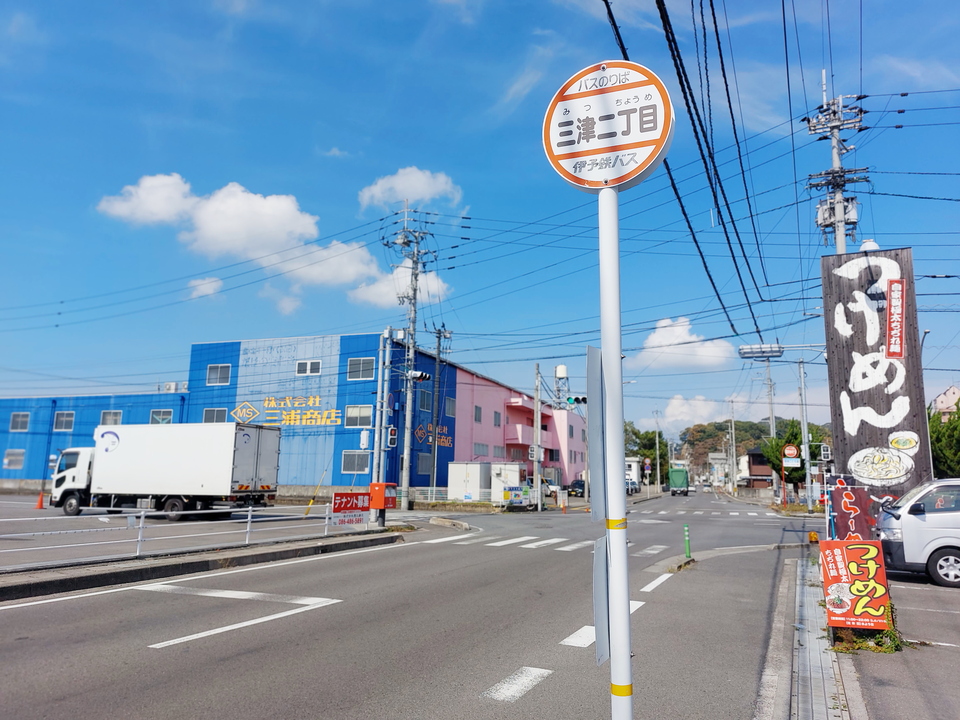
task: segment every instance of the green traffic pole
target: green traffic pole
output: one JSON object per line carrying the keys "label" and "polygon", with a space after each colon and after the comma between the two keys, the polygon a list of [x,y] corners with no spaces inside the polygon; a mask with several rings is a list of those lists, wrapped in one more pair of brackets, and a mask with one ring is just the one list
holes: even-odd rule
{"label": "green traffic pole", "polygon": [[690,559],[691,557],[690,541],[689,530],[689,526],[685,523],[684,528],[685,558]]}

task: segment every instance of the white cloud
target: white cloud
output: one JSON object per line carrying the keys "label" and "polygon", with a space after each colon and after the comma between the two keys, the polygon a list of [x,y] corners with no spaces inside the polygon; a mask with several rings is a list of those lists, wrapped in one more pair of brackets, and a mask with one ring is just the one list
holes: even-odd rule
{"label": "white cloud", "polygon": [[424,203],[440,198],[448,198],[452,206],[460,202],[463,192],[445,173],[434,173],[411,166],[399,170],[393,175],[379,178],[373,184],[362,189],[358,196],[362,211],[372,204],[386,208],[389,204],[407,200],[413,204]]}
{"label": "white cloud", "polygon": [[191,280],[188,284],[192,291],[189,299],[193,299],[219,293],[223,286],[223,281],[215,276],[206,278]]}
{"label": "white cloud", "polygon": [[[375,259],[363,244],[332,241],[322,246],[313,242],[318,238],[317,217],[302,211],[294,195],[256,195],[234,181],[206,196],[197,196],[180,174],[144,176],[136,184],[124,187],[119,196],[104,197],[96,207],[104,214],[134,224],[166,224],[180,227],[179,239],[193,251],[210,258],[233,257],[255,261],[272,273],[284,272],[298,293],[301,286],[311,285],[330,286],[357,284],[369,279],[377,280],[383,275]],[[302,302],[298,297],[271,297],[284,314],[292,313]],[[205,287],[194,287],[194,298],[206,293]]]}
{"label": "white cloud", "polygon": [[[385,308],[395,306],[398,302],[398,296],[409,288],[411,273],[411,260],[405,260],[389,274],[384,273],[371,282],[365,283],[348,292],[348,297],[355,302],[361,302]],[[418,303],[423,304],[432,304],[444,299],[449,293],[449,286],[434,272],[420,274],[418,280]]]}
{"label": "white cloud", "polygon": [[169,175],[144,176],[134,185],[125,186],[121,191],[121,195],[104,197],[97,206],[98,211],[107,215],[136,224],[171,224],[178,223],[186,219],[200,199],[193,195],[189,184],[177,172]]}
{"label": "white cloud", "polygon": [[627,358],[624,363],[626,368],[635,369],[659,368],[674,369],[702,368],[707,369],[722,366],[736,356],[733,345],[723,339],[704,340],[703,336],[694,334],[691,330],[691,324],[688,318],[680,317],[675,321],[669,318],[658,321],[656,329],[644,342],[642,351],[637,355]]}

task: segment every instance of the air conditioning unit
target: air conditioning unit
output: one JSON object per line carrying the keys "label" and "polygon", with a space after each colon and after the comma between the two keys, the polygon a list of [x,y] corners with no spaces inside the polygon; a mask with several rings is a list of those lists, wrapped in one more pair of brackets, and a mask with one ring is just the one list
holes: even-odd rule
{"label": "air conditioning unit", "polygon": [[162,388],[162,392],[167,393],[175,393],[177,390],[177,382],[164,382]]}
{"label": "air conditioning unit", "polygon": [[188,392],[188,382],[185,381],[180,384],[180,388],[181,392]]}

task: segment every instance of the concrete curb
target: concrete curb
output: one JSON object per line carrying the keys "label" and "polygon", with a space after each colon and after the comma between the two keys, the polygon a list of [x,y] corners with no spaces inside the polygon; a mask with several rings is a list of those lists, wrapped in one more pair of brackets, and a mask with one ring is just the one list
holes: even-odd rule
{"label": "concrete curb", "polygon": [[429,520],[429,524],[439,525],[456,529],[462,531],[468,531],[472,528],[468,523],[456,520],[446,518],[434,517]]}
{"label": "concrete curb", "polygon": [[195,555],[115,562],[102,565],[50,569],[12,574],[0,577],[0,601],[6,601],[102,587],[119,584],[145,582],[189,574],[306,557],[330,553],[404,542],[403,534],[390,533],[345,539],[317,540],[265,547],[207,552]]}

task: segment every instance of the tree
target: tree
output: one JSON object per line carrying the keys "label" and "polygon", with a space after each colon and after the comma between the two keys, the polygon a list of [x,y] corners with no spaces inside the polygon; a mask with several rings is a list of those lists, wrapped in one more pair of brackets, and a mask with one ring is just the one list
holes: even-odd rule
{"label": "tree", "polygon": [[928,422],[934,478],[951,478],[960,477],[960,413],[953,413],[946,422],[942,422],[941,415],[930,408],[928,412]]}
{"label": "tree", "polygon": [[[626,456],[630,457],[651,458],[651,475],[656,472],[655,462],[658,431],[640,431],[632,421],[625,421],[624,426],[624,444]],[[660,453],[660,482],[666,482],[669,465],[669,449],[661,431],[659,435]]]}
{"label": "tree", "polygon": [[[768,439],[761,444],[761,450],[771,467],[785,482],[793,484],[795,493],[798,484],[805,481],[805,461],[801,461],[801,467],[788,469],[785,476],[782,467],[782,450],[785,445],[791,444],[802,448],[802,438],[800,421],[794,419],[787,422],[780,432],[781,437]],[[821,448],[826,436],[823,428],[814,424],[808,424],[811,460],[815,462],[819,460]]]}

